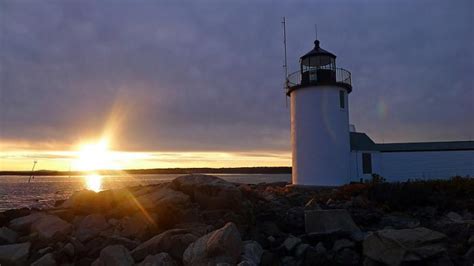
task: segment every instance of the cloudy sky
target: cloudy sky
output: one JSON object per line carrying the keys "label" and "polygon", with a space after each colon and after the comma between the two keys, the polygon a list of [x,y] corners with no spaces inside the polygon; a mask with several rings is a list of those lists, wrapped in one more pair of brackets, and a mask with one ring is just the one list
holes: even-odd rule
{"label": "cloudy sky", "polygon": [[471,1],[169,1],[57,1],[0,0],[0,169],[24,169],[34,159],[49,161],[45,168],[61,168],[64,163],[51,163],[68,157],[67,152],[75,149],[79,143],[99,138],[106,132],[111,137],[111,148],[142,158],[148,162],[127,167],[183,166],[290,165],[289,109],[285,105],[283,86],[283,51],[281,18],[287,16],[288,54],[290,70],[298,70],[298,57],[312,49],[314,38],[314,23],[318,24],[318,36],[322,47],[336,54],[338,66],[352,71],[353,91],[350,95],[350,119],[359,131],[368,133],[376,142],[463,140],[474,138],[474,25],[474,5]]}

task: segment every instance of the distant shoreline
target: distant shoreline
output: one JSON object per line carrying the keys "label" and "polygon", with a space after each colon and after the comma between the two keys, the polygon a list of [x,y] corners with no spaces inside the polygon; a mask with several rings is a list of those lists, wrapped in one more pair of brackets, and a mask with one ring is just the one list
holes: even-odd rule
{"label": "distant shoreline", "polygon": [[[108,170],[103,170],[93,171],[94,173],[105,174],[118,174],[122,173],[133,174],[189,174],[196,173],[219,174],[291,174],[291,167],[235,167],[231,168],[167,168],[145,169]],[[85,171],[64,171],[42,170],[36,171],[0,171],[0,176],[13,175],[27,176],[31,175],[40,176],[58,176],[69,175],[73,176],[86,174],[91,172]]]}

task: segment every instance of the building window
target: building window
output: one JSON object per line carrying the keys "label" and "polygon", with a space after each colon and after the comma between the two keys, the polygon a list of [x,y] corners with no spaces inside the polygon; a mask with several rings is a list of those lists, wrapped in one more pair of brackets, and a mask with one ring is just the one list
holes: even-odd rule
{"label": "building window", "polygon": [[345,94],[343,90],[340,90],[339,93],[340,108],[343,109],[345,109]]}
{"label": "building window", "polygon": [[372,163],[371,154],[369,153],[362,153],[362,162],[363,174],[371,174],[372,172]]}

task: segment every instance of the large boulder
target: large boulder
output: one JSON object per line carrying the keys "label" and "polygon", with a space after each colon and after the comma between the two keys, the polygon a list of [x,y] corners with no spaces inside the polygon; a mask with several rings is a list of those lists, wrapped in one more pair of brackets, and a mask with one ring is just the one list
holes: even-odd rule
{"label": "large boulder", "polygon": [[263,249],[259,243],[255,241],[245,241],[243,244],[243,250],[241,258],[242,261],[245,261],[251,264],[256,265],[260,265],[261,259],[263,253]]}
{"label": "large boulder", "polygon": [[348,211],[344,209],[330,209],[328,210],[309,210],[305,211],[305,225],[306,233],[330,234],[336,232],[348,232],[348,233],[361,231],[354,222],[350,215]]}
{"label": "large boulder", "polygon": [[172,182],[171,187],[184,193],[190,196],[192,200],[198,203],[202,208],[209,209],[233,209],[237,210],[240,209],[242,202],[242,195],[240,190],[233,184],[215,176],[203,175],[188,175],[175,178]]}
{"label": "large boulder", "polygon": [[46,254],[31,264],[31,266],[53,266],[57,265],[56,261],[52,253],[48,253]]}
{"label": "large boulder", "polygon": [[9,224],[10,228],[16,231],[21,231],[30,230],[31,225],[47,214],[40,212],[36,212],[28,215],[16,218],[11,220]]}
{"label": "large boulder", "polygon": [[7,245],[4,245],[0,246],[0,266],[1,264],[10,265],[23,265],[25,264],[30,252],[30,248],[31,244],[28,242],[24,243]]}
{"label": "large boulder", "polygon": [[139,264],[137,265],[141,266],[177,266],[177,264],[170,255],[164,252],[158,254],[154,255],[150,255],[145,258],[146,259]]}
{"label": "large boulder", "polygon": [[159,208],[159,207],[164,205],[173,206],[181,206],[189,204],[189,196],[179,191],[178,191],[165,187],[155,189],[149,193],[140,196],[135,199],[140,204],[140,208],[149,209]]}
{"label": "large boulder", "polygon": [[75,235],[81,242],[87,241],[99,235],[102,231],[106,230],[109,226],[106,220],[103,215],[97,214],[92,214],[85,217],[78,222],[77,221]]}
{"label": "large boulder", "polygon": [[135,261],[140,261],[146,258],[147,255],[151,255],[156,254],[163,252],[168,252],[175,260],[181,261],[184,252],[187,247],[193,242],[198,239],[199,235],[195,235],[197,234],[191,230],[187,229],[171,229],[153,237],[140,245],[134,249],[131,253]]}
{"label": "large boulder", "polygon": [[403,263],[416,263],[442,254],[446,252],[444,245],[445,235],[441,233],[422,227],[419,228],[395,230],[394,229],[380,230],[368,236],[363,243],[363,254],[373,260],[390,265],[399,265]]}
{"label": "large boulder", "polygon": [[0,230],[0,245],[5,244],[9,244],[13,243],[17,240],[18,236],[18,234],[14,231],[6,227],[1,227]]}
{"label": "large boulder", "polygon": [[38,233],[39,238],[44,240],[61,239],[65,238],[71,231],[72,227],[69,223],[56,216],[52,215],[46,215],[41,217],[35,222],[31,226],[31,231]]}
{"label": "large boulder", "polygon": [[113,245],[105,247],[100,253],[100,257],[99,255],[98,261],[94,262],[95,265],[114,266],[129,266],[134,265],[134,261],[130,254],[128,249],[121,245]]}
{"label": "large boulder", "polygon": [[231,223],[227,223],[225,226],[206,235],[200,238],[188,246],[183,255],[183,265],[215,265],[221,263],[227,263],[233,265],[238,264],[242,248],[242,242],[240,234],[235,224]]}

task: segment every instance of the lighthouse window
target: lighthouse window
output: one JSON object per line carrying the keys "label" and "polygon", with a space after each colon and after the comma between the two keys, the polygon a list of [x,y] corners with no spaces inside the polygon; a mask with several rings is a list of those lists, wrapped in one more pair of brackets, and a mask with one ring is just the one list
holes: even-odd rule
{"label": "lighthouse window", "polygon": [[339,91],[339,95],[340,107],[341,109],[345,109],[345,96],[344,91],[340,90],[342,91]]}
{"label": "lighthouse window", "polygon": [[371,174],[372,172],[372,163],[371,154],[369,153],[362,153],[362,162],[363,174]]}

